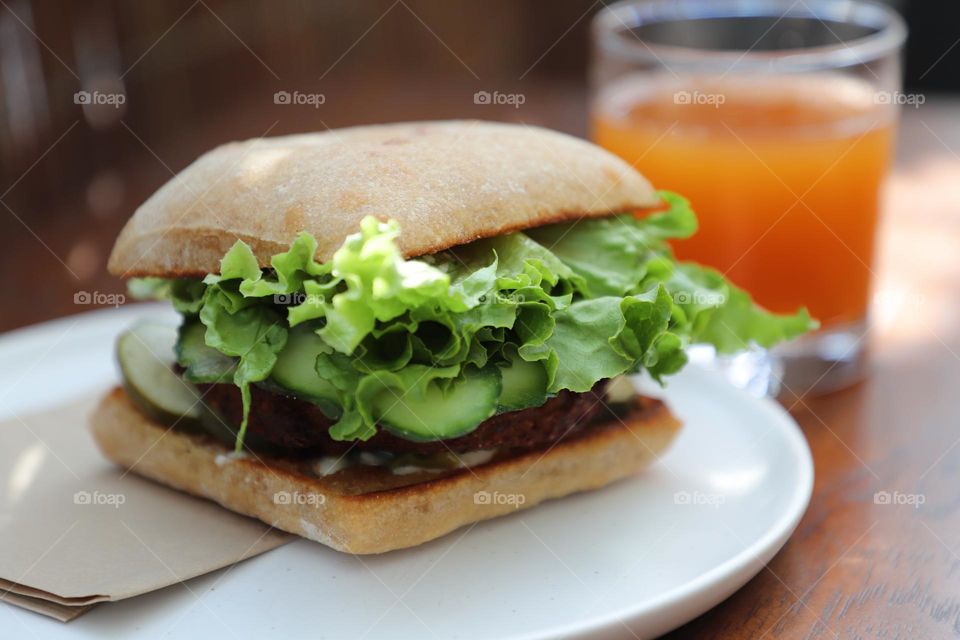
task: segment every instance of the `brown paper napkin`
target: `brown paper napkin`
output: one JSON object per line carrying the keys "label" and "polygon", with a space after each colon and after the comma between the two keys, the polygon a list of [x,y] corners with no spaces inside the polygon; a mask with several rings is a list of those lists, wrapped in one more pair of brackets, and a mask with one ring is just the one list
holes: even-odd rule
{"label": "brown paper napkin", "polygon": [[81,402],[0,423],[0,550],[0,599],[66,622],[100,602],[123,599],[172,585],[259,554],[289,541],[291,537],[266,525],[122,471],[101,457],[87,429],[87,418],[99,397],[92,397]]}

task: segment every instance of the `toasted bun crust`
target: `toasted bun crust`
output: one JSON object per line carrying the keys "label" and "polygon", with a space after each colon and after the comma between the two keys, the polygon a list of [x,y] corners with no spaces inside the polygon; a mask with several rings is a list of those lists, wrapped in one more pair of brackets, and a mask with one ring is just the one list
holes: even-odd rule
{"label": "toasted bun crust", "polygon": [[401,226],[400,249],[409,257],[437,251],[477,239],[555,222],[653,206],[659,201],[649,182],[626,163],[601,148],[571,136],[536,127],[476,121],[446,121],[367,126],[230,143],[206,153],[161,188],[136,211],[119,236],[109,260],[108,271],[119,276],[196,276],[218,271],[220,258],[238,238],[248,243],[264,267],[272,255],[285,250],[299,231],[310,231],[318,240],[317,260],[326,261],[366,215],[398,220]]}
{"label": "toasted bun crust", "polygon": [[[169,486],[218,502],[228,509],[257,518],[280,529],[311,539],[341,551],[359,554],[379,553],[421,544],[469,524],[533,506],[545,500],[600,487],[639,471],[667,447],[681,425],[661,402],[648,401],[645,408],[617,423],[598,427],[544,451],[536,451],[441,475],[426,473],[402,476],[371,467],[355,467],[322,477],[290,463],[251,457],[231,458],[227,449],[207,438],[168,430],[148,420],[131,404],[121,388],[108,393],[92,416],[91,429],[102,452],[115,463]],[[484,500],[484,494],[514,496],[511,501]]]}

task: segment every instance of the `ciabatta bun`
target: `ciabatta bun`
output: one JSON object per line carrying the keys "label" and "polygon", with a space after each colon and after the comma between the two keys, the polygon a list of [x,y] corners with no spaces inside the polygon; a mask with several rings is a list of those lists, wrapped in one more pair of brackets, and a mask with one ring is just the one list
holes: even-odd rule
{"label": "ciabatta bun", "polygon": [[200,276],[218,271],[220,259],[238,238],[249,244],[263,267],[269,266],[269,257],[286,249],[299,231],[308,231],[318,239],[317,260],[326,261],[366,215],[398,220],[401,226],[400,247],[406,257],[430,253],[481,238],[565,220],[600,216],[655,205],[659,199],[647,180],[625,162],[597,146],[564,134],[532,126],[474,121],[446,121],[367,126],[230,143],[206,153],[162,187],[138,209],[119,236],[109,260],[109,272],[119,276]]}
{"label": "ciabatta bun", "polygon": [[418,545],[469,524],[533,506],[545,500],[600,487],[640,471],[666,449],[680,425],[663,403],[645,398],[631,414],[604,425],[596,425],[545,450],[534,451],[443,474],[425,473],[398,475],[376,467],[357,466],[326,476],[309,472],[303,463],[256,457],[232,457],[228,448],[205,436],[169,430],[149,420],[130,403],[122,388],[108,393],[94,413],[90,426],[103,455],[125,468],[168,486],[215,501],[230,510],[255,517],[276,527],[348,553],[371,554]]}

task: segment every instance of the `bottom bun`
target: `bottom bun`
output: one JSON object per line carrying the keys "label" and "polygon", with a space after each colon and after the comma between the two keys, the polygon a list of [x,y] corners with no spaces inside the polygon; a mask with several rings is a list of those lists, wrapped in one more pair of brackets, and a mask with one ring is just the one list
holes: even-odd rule
{"label": "bottom bun", "polygon": [[252,454],[232,455],[229,448],[207,436],[163,428],[138,411],[119,387],[105,396],[91,418],[92,434],[106,457],[123,467],[168,486],[215,501],[230,510],[252,516],[279,529],[303,536],[338,550],[356,554],[378,553],[419,545],[465,525],[528,508],[542,501],[600,487],[640,471],[659,455],[670,443],[681,425],[662,402],[641,397],[630,414],[603,424],[589,426],[548,449],[497,455],[483,465],[437,472],[406,468],[399,474],[382,467],[357,464],[329,473],[339,465],[333,460],[309,461],[262,457]]}

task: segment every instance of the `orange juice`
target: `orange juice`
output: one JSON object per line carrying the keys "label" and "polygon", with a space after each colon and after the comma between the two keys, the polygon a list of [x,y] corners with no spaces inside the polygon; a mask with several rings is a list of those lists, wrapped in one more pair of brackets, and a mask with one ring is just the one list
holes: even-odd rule
{"label": "orange juice", "polygon": [[753,294],[757,301],[773,311],[788,312],[805,305],[824,327],[863,320],[867,309],[881,182],[890,160],[894,123],[889,105],[878,104],[869,84],[848,77],[806,76],[661,79],[642,77],[616,85],[596,100],[592,123],[594,140],[635,165],[656,187],[676,191],[690,199],[700,221],[700,230],[693,238],[676,243],[677,256],[713,266]]}

